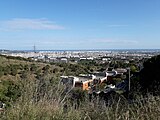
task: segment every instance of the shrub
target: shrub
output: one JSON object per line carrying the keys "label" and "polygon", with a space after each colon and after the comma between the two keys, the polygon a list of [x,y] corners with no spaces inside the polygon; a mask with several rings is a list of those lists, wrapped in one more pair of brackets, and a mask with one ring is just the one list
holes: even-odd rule
{"label": "shrub", "polygon": [[160,55],[153,57],[150,59],[149,59],[145,62],[144,63],[144,68],[141,70],[140,75],[140,83],[142,87],[142,91],[143,89],[144,93],[149,92],[153,92],[155,94],[159,94],[160,96]]}

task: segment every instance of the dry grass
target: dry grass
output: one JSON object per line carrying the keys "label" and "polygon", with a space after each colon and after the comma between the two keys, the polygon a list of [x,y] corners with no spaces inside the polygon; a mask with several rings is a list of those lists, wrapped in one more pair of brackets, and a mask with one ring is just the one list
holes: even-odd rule
{"label": "dry grass", "polygon": [[118,103],[115,109],[115,107],[96,106],[92,103],[86,104],[78,109],[74,109],[73,107],[68,108],[68,111],[64,111],[62,106],[56,101],[51,101],[43,100],[36,103],[36,104],[30,101],[26,102],[19,102],[14,105],[16,106],[11,108],[7,110],[6,110],[2,117],[2,119],[7,120],[156,120],[160,119],[160,111],[159,104],[160,106],[160,101],[156,101],[147,103],[145,105],[141,106],[128,105],[128,107],[124,106],[123,108],[118,106]]}
{"label": "dry grass", "polygon": [[[38,102],[36,102],[32,99],[35,93],[36,87],[37,86],[32,83],[25,83],[24,91],[23,92],[24,94],[9,108],[4,111],[6,112],[1,113],[1,119],[4,120],[156,120],[160,119],[160,97],[157,97],[149,96],[149,99],[145,100],[141,99],[137,99],[134,103],[130,104],[126,103],[122,103],[120,98],[115,104],[108,106],[107,107],[103,101],[99,102],[100,101],[89,102],[86,98],[86,101],[81,104],[76,110],[74,106],[68,103],[67,107],[64,108],[64,104],[65,105],[67,101],[63,101],[61,100],[65,97],[61,94],[63,90],[59,87],[57,88],[53,88],[48,91],[47,92],[45,96],[41,98]],[[54,93],[49,97],[48,97],[47,93]]]}

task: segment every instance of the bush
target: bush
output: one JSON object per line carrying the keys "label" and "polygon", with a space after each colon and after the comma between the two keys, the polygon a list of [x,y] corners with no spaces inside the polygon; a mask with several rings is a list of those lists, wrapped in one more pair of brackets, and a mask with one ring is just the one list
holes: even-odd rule
{"label": "bush", "polygon": [[160,55],[153,57],[150,59],[149,59],[145,62],[144,63],[144,68],[141,70],[140,75],[140,83],[142,87],[142,90],[144,93],[151,92],[155,94],[156,94],[160,95]]}
{"label": "bush", "polygon": [[0,101],[2,101],[6,103],[10,104],[11,100],[12,101],[18,100],[16,99],[21,95],[20,84],[14,82],[10,80],[4,80],[6,81],[3,80],[0,84],[1,84],[0,93]]}
{"label": "bush", "polygon": [[0,76],[1,78],[4,74],[3,67],[0,66]]}

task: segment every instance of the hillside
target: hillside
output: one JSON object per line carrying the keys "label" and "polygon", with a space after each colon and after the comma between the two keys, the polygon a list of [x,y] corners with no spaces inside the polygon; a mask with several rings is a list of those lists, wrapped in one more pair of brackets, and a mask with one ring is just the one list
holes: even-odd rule
{"label": "hillside", "polygon": [[[0,81],[0,100],[6,104],[6,109],[0,113],[1,119],[6,120],[33,120],[31,119],[40,120],[83,120],[81,119],[90,120],[115,120],[113,119],[122,120],[135,119],[135,120],[158,119],[160,118],[160,108],[159,110],[160,102],[160,97],[156,96],[148,95],[148,97],[144,97],[139,94],[134,101],[128,101],[123,95],[115,94],[111,95],[112,99],[110,99],[111,104],[107,104],[105,100],[98,98],[93,98],[90,102],[87,92],[80,89],[73,89],[72,91],[66,92],[64,88],[59,82],[61,75],[75,75],[81,73],[87,73],[91,72],[89,66],[95,65],[91,63],[89,64],[78,64],[66,63],[68,64],[60,63],[48,63],[36,62],[26,59],[11,57],[4,56],[0,56],[0,74],[1,72]],[[94,68],[96,70],[100,69],[104,69],[101,64]]]}

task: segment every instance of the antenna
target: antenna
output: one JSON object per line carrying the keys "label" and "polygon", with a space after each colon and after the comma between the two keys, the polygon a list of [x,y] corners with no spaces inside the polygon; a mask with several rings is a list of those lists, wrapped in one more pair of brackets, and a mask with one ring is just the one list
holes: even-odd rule
{"label": "antenna", "polygon": [[33,47],[34,49],[34,53],[36,53],[36,48],[35,43]]}

